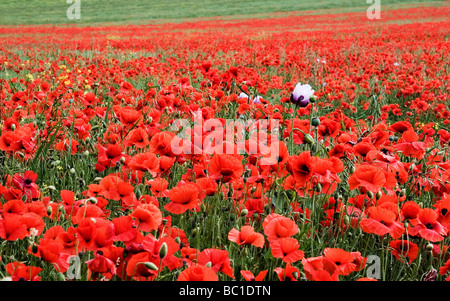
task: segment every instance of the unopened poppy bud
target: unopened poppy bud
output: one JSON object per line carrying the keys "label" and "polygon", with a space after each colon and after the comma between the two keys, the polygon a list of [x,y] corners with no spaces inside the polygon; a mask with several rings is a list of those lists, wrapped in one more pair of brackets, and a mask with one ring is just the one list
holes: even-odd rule
{"label": "unopened poppy bud", "polygon": [[89,143],[91,140],[92,139],[88,136],[89,137],[86,137],[85,141]]}
{"label": "unopened poppy bud", "polygon": [[406,190],[404,189],[403,188],[400,192],[400,197],[402,197],[406,195]]}
{"label": "unopened poppy bud", "polygon": [[375,196],[374,195],[372,191],[367,191],[367,193],[366,193],[369,198],[371,199]]}
{"label": "unopened poppy bud", "polygon": [[253,218],[256,218],[254,219],[258,218],[258,213],[255,212],[253,215]]}
{"label": "unopened poppy bud", "polygon": [[48,185],[50,186],[47,186],[47,189],[55,191],[56,189],[56,187],[52,185]]}
{"label": "unopened poppy bud", "polygon": [[102,177],[96,177],[95,179],[94,177],[94,182],[100,182],[102,179]]}
{"label": "unopened poppy bud", "polygon": [[56,281],[65,281],[66,279],[63,273],[59,272],[58,272],[56,276]]}
{"label": "unopened poppy bud", "polygon": [[12,125],[11,123],[11,130],[14,131],[15,131],[16,127],[17,126],[13,123]]}
{"label": "unopened poppy bud", "polygon": [[84,157],[85,156],[89,156],[90,152],[87,150],[83,152]]}
{"label": "unopened poppy bud", "polygon": [[433,244],[429,243],[426,245],[426,250],[431,252],[431,250],[432,252],[434,248]]}
{"label": "unopened poppy bud", "polygon": [[318,183],[314,186],[314,190],[317,192],[321,192],[322,190],[322,185],[319,183]]}
{"label": "unopened poppy bud", "polygon": [[46,212],[48,213],[46,214],[50,216],[52,212],[52,210],[53,210],[51,206],[48,206]]}
{"label": "unopened poppy bud", "polygon": [[376,194],[376,200],[379,200],[382,196],[382,192],[380,191],[379,190]]}
{"label": "unopened poppy bud", "polygon": [[241,210],[241,216],[244,217],[248,214],[248,209],[244,208],[245,209]]}
{"label": "unopened poppy bud", "polygon": [[89,202],[93,204],[97,204],[98,202],[97,198],[93,197],[92,197],[88,199]]}
{"label": "unopened poppy bud", "polygon": [[75,174],[76,170],[73,168],[72,168],[68,171],[72,174]]}
{"label": "unopened poppy bud", "polygon": [[305,134],[304,137],[304,141],[308,144],[312,144],[314,143],[314,139],[311,135],[307,134]]}
{"label": "unopened poppy bud", "polygon": [[313,95],[310,96],[310,101],[311,103],[315,103],[316,100],[317,102],[318,96],[314,95]]}
{"label": "unopened poppy bud", "polygon": [[121,157],[120,159],[120,163],[123,164],[124,164],[126,160],[125,157]]}
{"label": "unopened poppy bud", "polygon": [[177,244],[180,244],[181,242],[181,241],[180,237],[176,236],[178,237],[174,237],[176,238],[174,239]]}
{"label": "unopened poppy bud", "polygon": [[197,228],[196,228],[192,230],[192,237],[195,237],[196,236],[198,231]]}
{"label": "unopened poppy bud", "polygon": [[164,242],[161,246],[159,252],[159,257],[162,259],[167,255],[168,247],[166,243]]}
{"label": "unopened poppy bud", "polygon": [[155,270],[154,271],[158,270],[158,267],[152,262],[145,262],[143,263],[145,267],[151,270]]}
{"label": "unopened poppy bud", "polygon": [[211,268],[212,264],[211,262],[207,262],[205,265],[206,267]]}
{"label": "unopened poppy bud", "polygon": [[350,217],[348,215],[344,215],[344,216],[343,220],[345,225],[351,224],[350,223]]}
{"label": "unopened poppy bud", "polygon": [[298,272],[294,271],[296,272],[292,272],[294,273],[292,274],[295,279],[299,278],[298,277]]}

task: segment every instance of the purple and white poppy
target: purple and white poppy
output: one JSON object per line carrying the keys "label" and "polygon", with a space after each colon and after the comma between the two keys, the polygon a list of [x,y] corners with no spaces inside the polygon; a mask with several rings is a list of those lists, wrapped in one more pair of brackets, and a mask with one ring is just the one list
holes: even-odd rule
{"label": "purple and white poppy", "polygon": [[309,84],[305,84],[303,85],[299,82],[295,87],[290,99],[292,103],[293,103],[301,107],[305,107],[310,103],[310,99],[313,95],[315,91],[312,88]]}

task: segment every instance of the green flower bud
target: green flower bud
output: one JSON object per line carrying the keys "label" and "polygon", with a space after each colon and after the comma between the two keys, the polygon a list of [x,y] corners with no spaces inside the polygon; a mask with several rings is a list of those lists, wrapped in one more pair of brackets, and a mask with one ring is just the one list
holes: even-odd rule
{"label": "green flower bud", "polygon": [[168,247],[166,243],[164,242],[161,246],[159,252],[159,257],[162,259],[167,255]]}
{"label": "green flower bud", "polygon": [[65,281],[66,279],[63,273],[59,272],[58,272],[56,276],[56,281]]}
{"label": "green flower bud", "polygon": [[305,134],[304,137],[304,141],[308,144],[312,144],[314,143],[314,139],[311,135],[307,134]]}
{"label": "green flower bud", "polygon": [[245,208],[241,210],[241,214],[239,214],[243,217],[244,217],[248,214],[248,210]]}
{"label": "green flower bud", "polygon": [[143,263],[146,268],[154,271],[158,270],[158,267],[152,262],[145,262]]}

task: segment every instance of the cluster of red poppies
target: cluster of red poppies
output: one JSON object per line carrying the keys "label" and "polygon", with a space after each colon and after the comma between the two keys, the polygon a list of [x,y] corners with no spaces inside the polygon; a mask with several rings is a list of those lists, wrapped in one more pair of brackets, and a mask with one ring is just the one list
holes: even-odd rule
{"label": "cluster of red poppies", "polygon": [[[293,15],[255,20],[215,20],[175,24],[102,27],[63,27],[0,28],[0,115],[2,119],[0,142],[2,178],[0,184],[0,264],[2,275],[15,280],[46,280],[49,265],[62,279],[68,278],[74,256],[87,266],[86,280],[156,280],[213,280],[226,279],[265,280],[269,271],[282,280],[339,280],[352,274],[360,280],[376,280],[363,274],[369,257],[382,245],[399,263],[408,266],[419,256],[429,259],[428,252],[443,279],[449,279],[450,259],[447,252],[450,227],[450,171],[448,147],[450,140],[448,95],[448,8],[424,7],[383,12],[384,19],[375,23],[367,20],[364,13],[321,15]],[[280,137],[264,144],[277,152],[276,160],[261,164],[268,155],[248,147],[253,137],[241,137],[244,153],[226,142],[216,145],[215,152],[175,153],[172,143],[178,133],[170,129],[177,119],[216,120],[225,128],[227,120],[277,120],[281,126]],[[198,237],[195,222],[223,212],[241,220],[218,234],[228,241],[199,248],[192,240]],[[357,236],[382,244],[373,249],[352,249],[357,243],[342,247],[309,248],[313,239],[327,232],[332,237]],[[230,249],[259,251],[271,263],[239,266]],[[300,106],[290,102],[298,82],[311,84],[316,98]],[[193,127],[203,146],[214,129]],[[68,182],[71,174],[78,174],[79,188]],[[79,171],[73,157],[80,161],[85,170]],[[11,253],[22,259],[11,262]]]}

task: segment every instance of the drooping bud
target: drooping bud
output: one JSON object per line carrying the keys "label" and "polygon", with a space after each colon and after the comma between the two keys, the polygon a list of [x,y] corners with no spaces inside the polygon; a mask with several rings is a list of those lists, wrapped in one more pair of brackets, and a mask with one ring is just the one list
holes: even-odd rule
{"label": "drooping bud", "polygon": [[158,270],[158,267],[152,262],[145,262],[143,263],[145,267],[149,269],[154,271]]}

